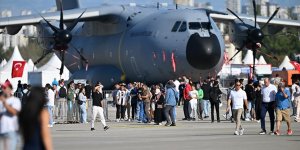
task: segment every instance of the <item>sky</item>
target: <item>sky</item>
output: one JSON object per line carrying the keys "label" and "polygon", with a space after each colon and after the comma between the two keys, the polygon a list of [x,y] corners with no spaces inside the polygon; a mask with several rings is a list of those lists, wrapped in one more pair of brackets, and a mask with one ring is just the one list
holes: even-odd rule
{"label": "sky", "polygon": [[[19,15],[20,11],[21,10],[28,9],[39,10],[37,11],[45,10],[47,9],[55,6],[55,0],[0,0],[0,10],[6,9],[15,10],[19,10],[14,12],[13,11],[13,15]],[[138,4],[143,4],[154,5],[158,2],[164,2],[171,3],[174,1],[172,0],[80,0],[81,7],[93,7],[98,6],[102,3],[111,3],[116,4],[125,3],[127,4],[131,2],[134,2]],[[223,11],[226,10],[225,0],[194,0],[202,3],[206,2],[210,2],[213,6],[215,10]],[[297,5],[300,5],[300,0],[270,0],[271,2],[279,4],[282,7],[289,7]],[[245,4],[247,0],[242,0],[242,4]]]}

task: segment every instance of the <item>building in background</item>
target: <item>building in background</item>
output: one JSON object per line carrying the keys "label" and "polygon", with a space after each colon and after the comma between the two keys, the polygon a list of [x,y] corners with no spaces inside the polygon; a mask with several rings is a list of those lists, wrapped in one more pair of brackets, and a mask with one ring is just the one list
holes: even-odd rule
{"label": "building in background", "polygon": [[176,4],[190,6],[194,6],[195,3],[194,0],[174,0],[175,5]]}
{"label": "building in background", "polygon": [[227,8],[228,8],[234,12],[240,14],[242,12],[241,9],[241,0],[226,0],[226,4]]}

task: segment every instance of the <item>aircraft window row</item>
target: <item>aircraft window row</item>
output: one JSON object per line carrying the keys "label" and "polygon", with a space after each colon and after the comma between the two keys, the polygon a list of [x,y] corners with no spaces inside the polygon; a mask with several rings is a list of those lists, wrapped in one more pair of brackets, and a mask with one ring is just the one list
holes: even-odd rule
{"label": "aircraft window row", "polygon": [[187,23],[184,21],[181,25],[179,31],[180,32],[185,32],[187,29]]}
{"label": "aircraft window row", "polygon": [[181,21],[177,21],[174,25],[171,31],[174,32],[176,32],[178,29],[181,23]]}
{"label": "aircraft window row", "polygon": [[178,32],[185,32],[187,29],[187,24],[184,20],[184,22],[178,21],[176,21],[171,31],[173,32],[177,32],[178,29]]}
{"label": "aircraft window row", "polygon": [[207,29],[212,29],[212,27],[209,22],[200,22],[202,23],[198,22],[190,22],[189,25],[189,29],[192,30]]}

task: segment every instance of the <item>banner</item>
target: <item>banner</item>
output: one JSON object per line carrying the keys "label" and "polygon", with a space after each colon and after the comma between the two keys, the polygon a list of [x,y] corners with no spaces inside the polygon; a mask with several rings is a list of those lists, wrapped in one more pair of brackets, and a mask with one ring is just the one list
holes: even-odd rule
{"label": "banner", "polygon": [[290,61],[290,62],[294,67],[296,71],[297,69],[300,73],[300,64],[298,62],[294,61]]}

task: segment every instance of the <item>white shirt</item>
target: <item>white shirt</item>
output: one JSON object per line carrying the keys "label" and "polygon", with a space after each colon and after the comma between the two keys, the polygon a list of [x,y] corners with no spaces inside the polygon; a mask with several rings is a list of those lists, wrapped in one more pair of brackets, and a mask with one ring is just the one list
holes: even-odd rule
{"label": "white shirt", "polygon": [[240,88],[237,92],[234,88],[234,90],[231,90],[230,94],[229,99],[231,99],[232,103],[232,109],[242,109],[244,105],[244,100],[247,100],[247,96],[245,91],[241,89]]}
{"label": "white shirt", "polygon": [[264,86],[261,91],[261,93],[263,97],[263,102],[267,103],[270,102],[275,101],[275,96],[277,92],[277,89],[275,85],[271,84],[267,87],[265,86]]}
{"label": "white shirt", "polygon": [[124,106],[126,104],[127,100],[128,97],[126,96],[128,96],[127,91],[118,90],[117,95],[117,104],[120,105]]}
{"label": "white shirt", "polygon": [[[18,121],[18,117],[16,116],[11,116],[4,107],[2,102],[0,102],[0,111],[2,115],[2,116],[0,120],[0,134],[2,134],[10,132],[18,131],[19,129]],[[9,105],[15,109],[19,112],[21,111],[21,102],[18,98],[14,97],[11,97],[6,100],[6,104]]]}
{"label": "white shirt", "polygon": [[51,89],[50,88],[47,92],[48,101],[47,106],[52,106],[53,107],[54,106],[55,94],[53,90]]}
{"label": "white shirt", "polygon": [[296,89],[298,85],[294,84],[293,84],[291,88],[292,88],[292,99],[290,100],[294,101],[295,97],[294,94],[295,96],[296,90]]}
{"label": "white shirt", "polygon": [[190,91],[189,94],[192,99],[197,99],[198,97],[198,91],[194,90],[192,91]]}
{"label": "white shirt", "polygon": [[178,93],[179,91],[180,82],[177,80],[174,81],[175,87],[175,88],[177,91]]}

